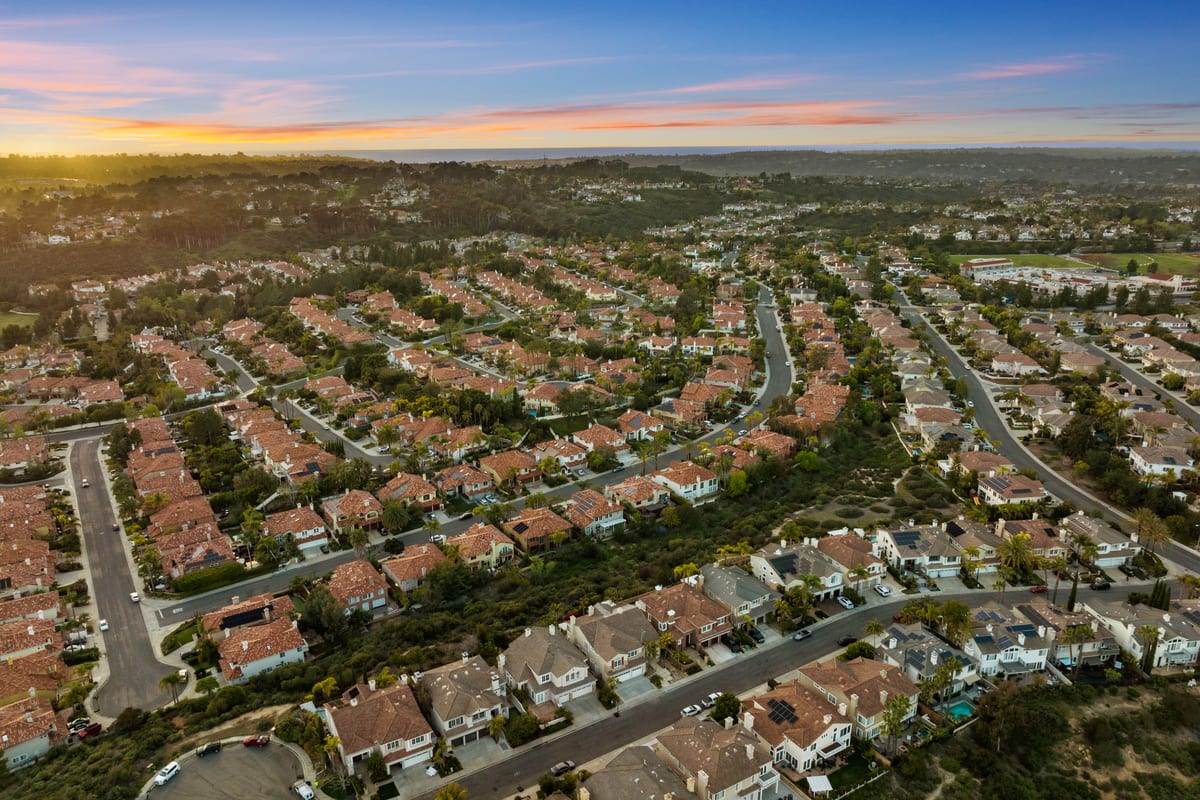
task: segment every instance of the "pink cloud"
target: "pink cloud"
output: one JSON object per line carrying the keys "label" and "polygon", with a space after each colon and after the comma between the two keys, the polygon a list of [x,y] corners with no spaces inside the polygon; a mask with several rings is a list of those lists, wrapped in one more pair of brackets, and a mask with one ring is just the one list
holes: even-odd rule
{"label": "pink cloud", "polygon": [[1070,71],[1080,67],[1086,60],[1082,55],[1072,54],[1045,61],[1006,64],[984,67],[977,70],[958,74],[955,78],[969,80],[992,80],[1031,77]]}
{"label": "pink cloud", "polygon": [[816,80],[816,76],[808,75],[785,75],[783,76],[753,76],[659,90],[654,90],[638,93],[642,95],[679,95],[751,92],[791,88],[799,84]]}

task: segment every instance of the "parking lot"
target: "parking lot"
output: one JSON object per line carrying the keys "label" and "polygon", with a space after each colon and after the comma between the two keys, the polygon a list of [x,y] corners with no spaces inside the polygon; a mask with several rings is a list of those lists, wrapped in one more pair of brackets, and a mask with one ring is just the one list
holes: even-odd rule
{"label": "parking lot", "polygon": [[198,758],[191,755],[180,760],[181,768],[179,774],[164,786],[152,786],[149,796],[163,800],[243,800],[250,798],[257,800],[295,800],[296,796],[290,790],[292,783],[302,776],[300,764],[286,747],[276,743],[264,748],[247,748],[238,743],[226,744],[221,752]]}

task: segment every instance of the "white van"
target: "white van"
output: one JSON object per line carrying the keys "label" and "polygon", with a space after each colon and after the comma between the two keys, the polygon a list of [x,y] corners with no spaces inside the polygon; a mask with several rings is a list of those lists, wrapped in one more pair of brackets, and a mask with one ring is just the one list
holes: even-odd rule
{"label": "white van", "polygon": [[173,761],[163,767],[157,774],[155,778],[156,785],[163,786],[179,773],[180,767],[179,762]]}

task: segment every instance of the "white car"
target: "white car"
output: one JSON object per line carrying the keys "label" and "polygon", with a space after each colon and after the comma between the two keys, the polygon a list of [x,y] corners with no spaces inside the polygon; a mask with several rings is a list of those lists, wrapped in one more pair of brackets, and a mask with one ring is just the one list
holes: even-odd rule
{"label": "white car", "polygon": [[686,717],[699,715],[703,710],[700,705],[690,705],[685,707],[681,711],[681,715]]}
{"label": "white car", "polygon": [[843,595],[839,595],[837,599],[838,603],[842,606],[847,609],[851,609],[855,608],[855,603],[847,597]]}
{"label": "white car", "polygon": [[140,597],[137,592],[130,592],[130,598],[133,603],[140,603]]}
{"label": "white car", "polygon": [[163,767],[156,775],[154,781],[159,787],[164,785],[179,773],[180,767],[179,762],[173,761]]}
{"label": "white car", "polygon": [[315,792],[308,783],[302,780],[297,780],[292,786],[292,790],[303,800],[313,800],[315,797]]}
{"label": "white car", "polygon": [[99,629],[101,632],[105,632],[109,630],[109,622],[105,619],[101,619],[99,622]]}
{"label": "white car", "polygon": [[883,597],[888,597],[891,593],[891,589],[887,586],[881,584],[877,584],[874,588],[874,591],[878,594]]}

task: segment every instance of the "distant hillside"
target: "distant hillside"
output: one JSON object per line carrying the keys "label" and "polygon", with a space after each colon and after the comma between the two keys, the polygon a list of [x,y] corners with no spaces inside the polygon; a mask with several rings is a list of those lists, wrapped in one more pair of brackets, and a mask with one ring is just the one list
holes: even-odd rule
{"label": "distant hillside", "polygon": [[810,150],[750,151],[710,155],[625,155],[612,158],[638,168],[667,165],[718,176],[744,176],[789,173],[795,176],[840,176],[885,179],[911,179],[957,181],[1034,181],[1065,184],[1142,184],[1200,187],[1200,152],[1164,150],[1033,148],[977,148],[963,149],[832,152]]}

